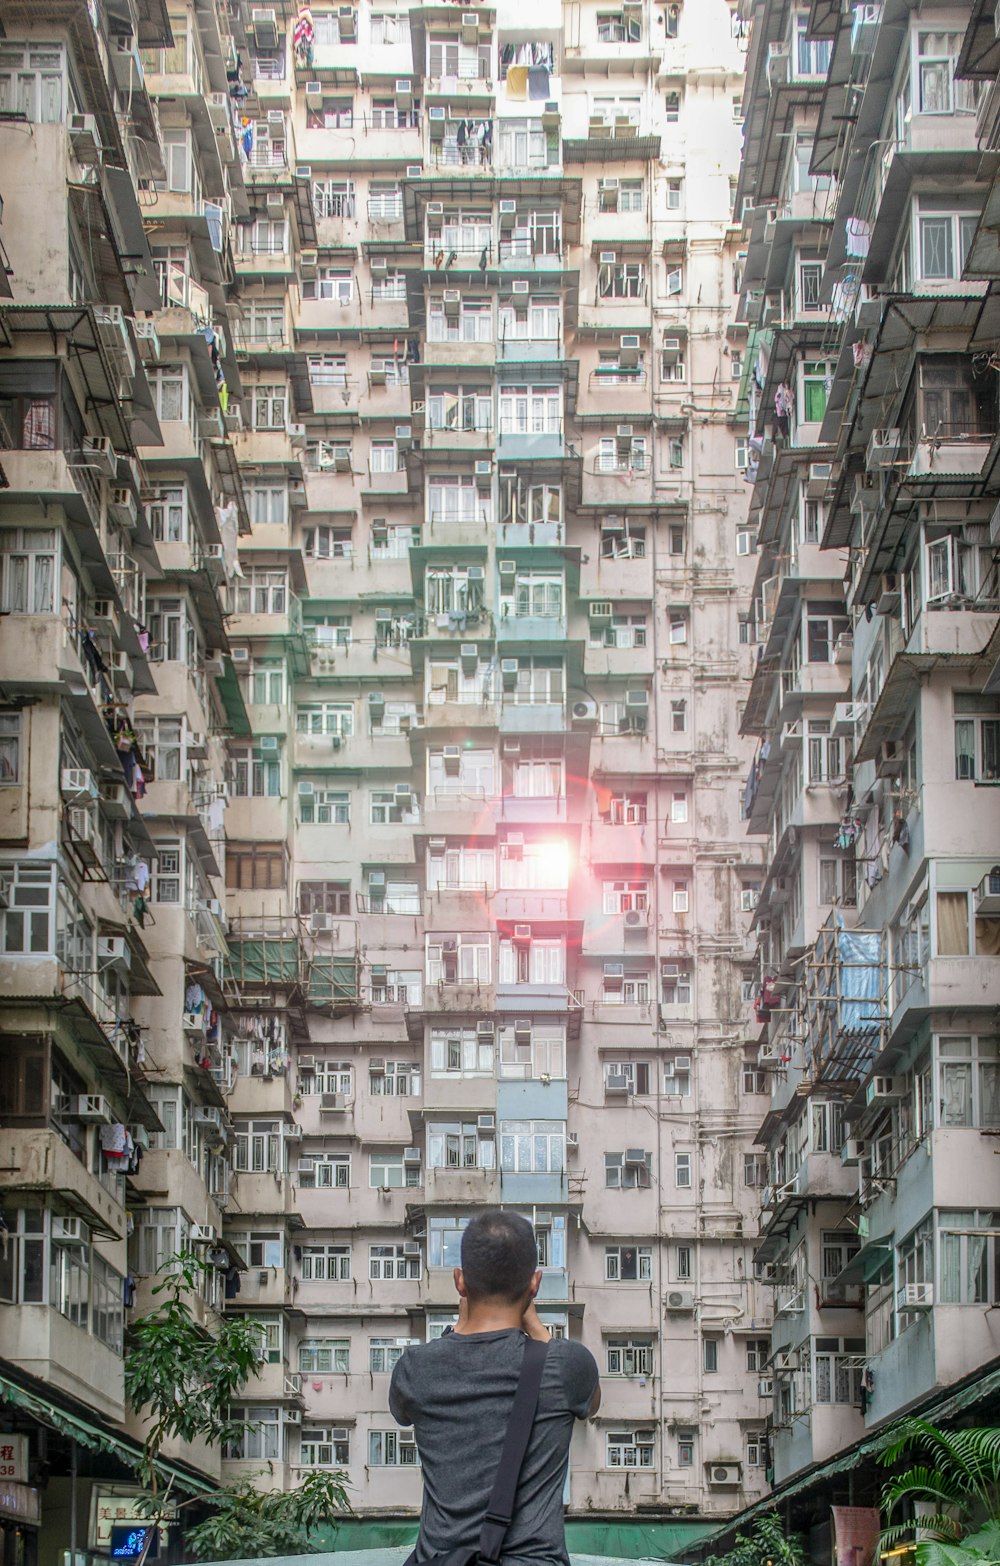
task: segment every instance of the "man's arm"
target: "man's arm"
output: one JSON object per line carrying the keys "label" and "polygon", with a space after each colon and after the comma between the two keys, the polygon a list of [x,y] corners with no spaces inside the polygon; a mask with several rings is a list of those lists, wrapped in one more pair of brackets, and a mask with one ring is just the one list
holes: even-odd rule
{"label": "man's arm", "polygon": [[408,1370],[406,1366],[406,1355],[405,1351],[394,1367],[390,1383],[388,1403],[390,1412],[397,1423],[404,1427],[409,1427],[413,1422],[413,1411],[408,1392]]}

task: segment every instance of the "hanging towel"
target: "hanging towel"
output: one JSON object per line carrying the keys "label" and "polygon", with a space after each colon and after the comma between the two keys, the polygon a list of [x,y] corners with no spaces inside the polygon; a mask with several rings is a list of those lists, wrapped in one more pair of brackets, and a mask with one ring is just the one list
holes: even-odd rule
{"label": "hanging towel", "polygon": [[530,67],[528,71],[528,98],[532,101],[546,100],[549,96],[550,84],[550,74],[547,66],[536,65]]}
{"label": "hanging towel", "polygon": [[529,67],[522,65],[513,65],[508,68],[506,82],[508,99],[526,100],[528,96]]}

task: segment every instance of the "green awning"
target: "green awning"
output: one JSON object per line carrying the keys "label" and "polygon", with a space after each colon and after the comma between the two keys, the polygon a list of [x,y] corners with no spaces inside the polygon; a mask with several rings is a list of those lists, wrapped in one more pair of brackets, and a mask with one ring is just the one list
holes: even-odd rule
{"label": "green awning", "polygon": [[836,1285],[842,1285],[873,1282],[879,1276],[888,1261],[891,1261],[893,1252],[893,1236],[888,1235],[868,1240],[835,1278]]}
{"label": "green awning", "polygon": [[[138,1442],[63,1408],[44,1395],[17,1384],[4,1375],[0,1375],[0,1402],[18,1408],[87,1449],[104,1451],[113,1455],[132,1471],[137,1472],[142,1458],[142,1449]],[[164,1460],[156,1464],[160,1474],[171,1478],[189,1493],[210,1494],[218,1488],[215,1484],[191,1473],[175,1464]]]}
{"label": "green awning", "polygon": [[[701,1545],[712,1546],[710,1553],[715,1553],[717,1545],[738,1530],[742,1531],[761,1513],[772,1510],[824,1481],[858,1468],[865,1460],[876,1458],[898,1435],[898,1420],[894,1417],[883,1430],[841,1451],[836,1458],[803,1472],[787,1483],[776,1487],[763,1499],[726,1521],[724,1525],[700,1541],[698,1555],[702,1559]],[[994,1360],[989,1371],[979,1371],[955,1390],[940,1391],[904,1411],[908,1417],[917,1416],[935,1423],[945,1423],[959,1413],[1000,1392],[1000,1360]]]}
{"label": "green awning", "polygon": [[216,677],[216,686],[223,704],[230,732],[236,737],[249,737],[252,731],[243,696],[231,658],[226,655],[223,660],[225,673]]}

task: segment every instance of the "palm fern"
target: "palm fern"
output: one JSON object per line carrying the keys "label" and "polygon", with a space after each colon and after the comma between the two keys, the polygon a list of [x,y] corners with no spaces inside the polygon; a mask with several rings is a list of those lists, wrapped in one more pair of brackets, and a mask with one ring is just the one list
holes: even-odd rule
{"label": "palm fern", "polygon": [[[878,1460],[887,1467],[914,1453],[919,1460],[887,1481],[882,1493],[882,1506],[888,1522],[880,1540],[883,1552],[919,1534],[915,1549],[917,1566],[983,1566],[983,1562],[1000,1562],[1000,1428],[973,1428],[945,1431],[919,1418],[904,1420],[891,1435]],[[932,1510],[915,1521],[892,1521],[899,1508],[915,1503],[927,1503]]]}

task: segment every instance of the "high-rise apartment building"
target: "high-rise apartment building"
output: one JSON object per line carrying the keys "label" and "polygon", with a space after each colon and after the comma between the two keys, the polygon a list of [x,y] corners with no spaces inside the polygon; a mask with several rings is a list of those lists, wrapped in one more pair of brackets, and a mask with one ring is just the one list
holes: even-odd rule
{"label": "high-rise apartment building", "polygon": [[[761,846],[745,836],[739,805],[752,748],[739,734],[751,668],[753,545],[738,419],[747,329],[735,326],[741,235],[730,222],[742,117],[742,23],[721,3],[260,6],[220,0],[0,0],[0,135],[6,265],[0,280],[0,407],[6,487],[0,496],[1,1178],[6,1228],[0,1337],[8,1430],[29,1437],[7,1519],[30,1560],[44,1464],[53,1547],[102,1549],[142,1429],[122,1405],[123,1308],[148,1308],[157,1271],[182,1247],[212,1261],[197,1309],[206,1328],[234,1309],[260,1325],[262,1371],[233,1415],[247,1427],[225,1452],[171,1452],[180,1490],[248,1472],[289,1487],[314,1467],[344,1467],[361,1517],[413,1517],[421,1487],[414,1443],[387,1415],[388,1373],[405,1345],[440,1333],[454,1317],[453,1270],[466,1217],[499,1202],[531,1217],[541,1244],[544,1319],[590,1345],[602,1368],[602,1414],[576,1438],[567,1493],[572,1515],[671,1517],[676,1531],[732,1514],[765,1493],[769,1289],[752,1274],[767,1084],[750,1037]],[[86,1427],[112,1448],[88,1457]]]}
{"label": "high-rise apartment building", "polygon": [[769,1159],[756,1270],[774,1289],[770,1447],[777,1493],[794,1495],[798,1522],[828,1526],[830,1500],[876,1503],[879,1474],[859,1461],[863,1442],[906,1410],[945,1420],[963,1407],[982,1420],[997,1372],[995,1226],[1000,924],[998,753],[997,403],[995,258],[996,32],[992,10],[980,5],[801,5],[764,0],[749,6],[746,154],[738,190],[748,234],[741,313],[750,326],[746,382],[757,529],[756,632],[759,654],[743,721],[759,746],[745,786],[748,829],[766,843],[768,868],[755,914],[765,979],[758,1002],[761,1050],[774,1090],[760,1137]]}

